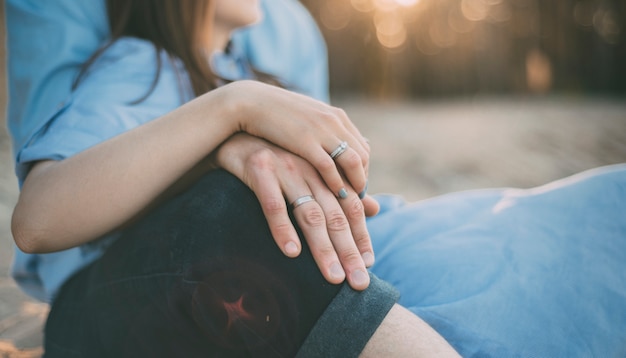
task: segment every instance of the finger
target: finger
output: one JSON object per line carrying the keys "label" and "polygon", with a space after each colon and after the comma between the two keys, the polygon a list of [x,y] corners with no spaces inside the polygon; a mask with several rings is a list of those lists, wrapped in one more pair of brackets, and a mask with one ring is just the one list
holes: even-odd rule
{"label": "finger", "polygon": [[374,253],[369,232],[366,225],[365,214],[365,209],[362,201],[355,192],[351,192],[347,199],[339,201],[343,211],[345,214],[350,226],[353,240],[359,252],[366,267],[371,267],[374,263]]}
{"label": "finger", "polygon": [[380,209],[380,206],[378,202],[372,196],[366,195],[362,200],[364,207],[365,214],[367,217],[371,217],[377,215]]}
{"label": "finger", "polygon": [[362,135],[354,123],[350,119],[347,114],[343,109],[339,108],[335,108],[337,117],[339,117],[343,124],[350,133],[352,138],[346,138],[352,148],[354,148],[362,159],[363,168],[367,168],[369,164],[369,160],[370,146],[367,139]]}
{"label": "finger", "polygon": [[[363,137],[363,139],[365,142],[366,150],[368,154],[369,155],[371,152],[371,147],[369,139],[365,137]],[[367,163],[364,167],[365,171],[365,174],[369,181],[369,171],[370,163],[370,159],[368,156],[368,159]],[[368,183],[366,182],[365,192],[367,189],[367,187]]]}
{"label": "finger", "polygon": [[[365,189],[367,180],[366,171],[369,165],[369,153],[363,146],[364,139],[342,110],[335,108],[330,112],[325,113],[325,121],[329,125],[322,126],[320,131],[311,136],[306,145],[311,149],[304,157],[308,159],[309,155],[316,156],[316,161],[310,161],[321,175],[328,186],[339,198],[346,198],[346,184],[338,174],[343,174],[353,188],[359,192]],[[318,151],[312,152],[316,138],[323,138],[322,147],[326,155],[322,154]],[[331,166],[328,156],[333,162]]]}
{"label": "finger", "polygon": [[324,212],[317,201],[311,201],[293,208],[293,214],[308,244],[314,259],[319,267],[322,274],[329,283],[338,284],[344,281],[345,277],[345,273],[343,269],[338,256],[328,234]]}
{"label": "finger", "polygon": [[327,231],[325,215],[320,205],[316,200],[305,178],[314,178],[316,183],[332,196],[314,168],[303,159],[289,155],[279,155],[280,162],[279,175],[284,194],[289,203],[289,207],[305,238],[322,275],[331,283],[338,284],[345,280],[345,274]]}
{"label": "finger", "polygon": [[[338,257],[345,272],[348,282],[353,289],[358,290],[364,290],[369,284],[369,279],[363,259],[353,237],[350,224],[345,214],[343,209],[336,198],[327,190],[321,185],[315,185],[311,186],[318,202],[323,210],[326,220],[326,228],[335,252]],[[326,253],[318,251],[317,248],[312,248],[312,253],[319,255]],[[353,191],[352,196],[356,196]]]}
{"label": "finger", "polygon": [[363,151],[369,152],[369,146],[366,138],[362,136],[362,135],[354,123],[343,109],[337,107],[333,107],[335,114],[340,120],[345,128],[351,133],[355,140],[352,145],[360,150],[365,150]]}
{"label": "finger", "polygon": [[260,203],[263,212],[267,220],[269,228],[276,243],[286,256],[290,257],[294,257],[298,256],[301,250],[301,244],[296,231],[292,224],[288,214],[287,208],[279,180],[277,179],[273,164],[275,158],[267,151],[262,151],[257,153],[251,161],[252,162],[249,172],[250,181],[250,186],[255,193]]}
{"label": "finger", "polygon": [[[337,165],[328,153],[330,153],[337,148],[337,145],[342,142],[338,140],[333,145],[329,145],[325,148],[318,147],[315,149],[310,149],[303,157],[309,161],[318,172],[323,179],[328,188],[333,192],[336,197],[343,198],[347,197],[347,187],[340,173]],[[365,180],[363,173],[362,181]],[[357,174],[352,174],[350,175],[354,176]],[[344,169],[345,172],[348,169]]]}
{"label": "finger", "polygon": [[365,188],[367,184],[367,179],[365,169],[362,163],[362,159],[356,150],[351,147],[348,147],[333,158],[337,166],[341,168],[350,185],[358,192],[362,192]]}
{"label": "finger", "polygon": [[[361,164],[363,168],[366,181],[364,186],[357,180],[355,181],[349,177],[350,183],[355,190],[360,193],[365,193],[367,186],[367,181],[369,170],[369,164],[371,148],[370,147],[369,140],[362,135],[356,126],[348,117],[346,113],[342,109],[338,109],[338,115],[343,118],[344,124],[349,132],[352,134],[352,140],[347,140],[351,148],[356,151],[361,160]],[[359,196],[362,198],[364,194]]]}

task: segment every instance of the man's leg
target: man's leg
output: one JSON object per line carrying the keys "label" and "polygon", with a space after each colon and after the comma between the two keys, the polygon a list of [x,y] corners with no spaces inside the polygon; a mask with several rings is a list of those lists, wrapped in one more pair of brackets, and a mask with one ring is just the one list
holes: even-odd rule
{"label": "man's leg", "polygon": [[360,356],[361,358],[396,357],[460,357],[460,355],[451,347],[449,343],[425,322],[408,310],[397,304],[392,308],[365,347]]}
{"label": "man's leg", "polygon": [[75,276],[62,289],[52,308],[46,329],[46,356],[132,357],[141,356],[161,357],[184,356],[250,356],[267,357],[294,356],[300,350],[300,356],[313,356],[303,347],[340,346],[339,356],[358,356],[398,298],[395,290],[380,280],[373,279],[370,288],[363,292],[352,291],[347,284],[332,285],[325,281],[306,246],[298,259],[286,258],[276,246],[255,196],[244,184],[225,172],[217,171],[208,174],[182,194],[170,200],[124,231],[101,259]]}

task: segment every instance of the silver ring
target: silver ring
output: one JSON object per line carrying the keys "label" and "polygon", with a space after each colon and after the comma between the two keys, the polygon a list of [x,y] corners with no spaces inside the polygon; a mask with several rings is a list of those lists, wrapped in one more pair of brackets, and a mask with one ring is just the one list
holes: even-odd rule
{"label": "silver ring", "polygon": [[305,195],[303,196],[302,196],[293,201],[290,205],[292,210],[300,206],[305,203],[312,201],[315,201],[315,198],[311,195]]}
{"label": "silver ring", "polygon": [[336,159],[338,157],[346,151],[348,147],[348,143],[346,141],[342,141],[339,146],[330,153],[330,155],[332,159]]}

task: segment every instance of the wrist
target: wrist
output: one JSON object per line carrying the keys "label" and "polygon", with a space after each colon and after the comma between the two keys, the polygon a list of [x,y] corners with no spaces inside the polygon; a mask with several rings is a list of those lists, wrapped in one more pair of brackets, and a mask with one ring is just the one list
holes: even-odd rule
{"label": "wrist", "polygon": [[219,105],[220,111],[219,116],[222,118],[228,118],[229,125],[232,125],[232,134],[239,132],[245,132],[248,125],[248,120],[253,117],[247,114],[251,98],[253,98],[251,86],[255,86],[255,81],[244,80],[231,83],[212,91],[216,93],[215,99]]}
{"label": "wrist", "polygon": [[243,169],[244,165],[245,159],[253,149],[251,147],[249,142],[250,136],[239,131],[227,139],[210,155],[213,157],[213,162],[216,166],[227,170],[234,173],[237,173]]}
{"label": "wrist", "polygon": [[246,117],[240,112],[244,107],[244,101],[241,97],[241,90],[229,84],[211,91],[195,99],[189,103],[192,106],[191,113],[200,123],[199,124],[209,130],[213,130],[218,129],[223,138],[222,142],[226,140],[236,133],[241,132],[244,125],[243,119]]}

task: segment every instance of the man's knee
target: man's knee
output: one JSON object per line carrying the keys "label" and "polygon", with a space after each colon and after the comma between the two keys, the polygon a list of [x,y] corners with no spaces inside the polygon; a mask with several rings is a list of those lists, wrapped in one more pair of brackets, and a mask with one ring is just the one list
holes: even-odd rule
{"label": "man's knee", "polygon": [[360,357],[460,357],[456,351],[450,345],[446,340],[424,321],[402,306],[396,304],[391,309],[363,350]]}

